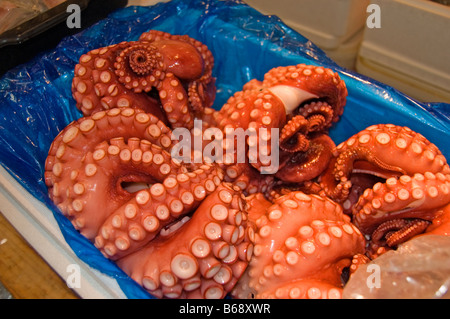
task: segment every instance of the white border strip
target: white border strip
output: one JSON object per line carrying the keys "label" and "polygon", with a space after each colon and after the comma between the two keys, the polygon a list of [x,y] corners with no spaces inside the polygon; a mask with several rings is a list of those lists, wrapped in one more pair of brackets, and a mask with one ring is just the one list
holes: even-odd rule
{"label": "white border strip", "polygon": [[53,215],[52,211],[41,202],[34,197],[17,182],[4,168],[0,166],[0,209],[2,213],[8,220],[25,239],[60,276],[63,280],[67,280],[72,273],[67,271],[69,265],[75,264],[79,266],[81,275],[79,288],[72,288],[81,298],[92,299],[111,299],[126,298],[116,281],[116,280],[90,267],[77,257],[65,240]]}

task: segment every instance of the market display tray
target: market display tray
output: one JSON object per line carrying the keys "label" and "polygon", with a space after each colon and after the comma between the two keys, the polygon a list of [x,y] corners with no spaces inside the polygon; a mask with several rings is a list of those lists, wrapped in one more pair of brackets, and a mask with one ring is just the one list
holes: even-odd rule
{"label": "market display tray", "polygon": [[304,63],[323,66],[337,71],[348,87],[349,95],[342,119],[330,130],[330,135],[337,144],[359,131],[373,124],[390,123],[407,126],[421,133],[438,146],[446,157],[450,159],[450,105],[443,103],[421,103],[388,86],[340,67],[329,58],[309,40],[286,25],[277,16],[266,16],[240,1],[195,0],[187,1],[176,0],[147,7],[129,7],[116,11],[107,18],[76,35],[65,38],[57,47],[6,73],[0,80],[0,163],[0,198],[1,210],[11,222],[62,277],[66,279],[72,274],[66,270],[69,264],[79,264],[83,279],[78,295],[87,298],[153,298],[147,292],[128,277],[112,262],[106,259],[90,242],[80,235],[49,199],[43,177],[45,159],[51,143],[56,135],[68,124],[81,116],[71,95],[71,84],[74,67],[81,55],[93,49],[124,41],[136,40],[143,32],[153,29],[169,32],[173,34],[186,34],[206,44],[212,52],[216,60],[213,74],[217,79],[217,95],[214,107],[219,109],[233,93],[241,90],[243,84],[254,78],[262,79],[264,73],[276,66]]}

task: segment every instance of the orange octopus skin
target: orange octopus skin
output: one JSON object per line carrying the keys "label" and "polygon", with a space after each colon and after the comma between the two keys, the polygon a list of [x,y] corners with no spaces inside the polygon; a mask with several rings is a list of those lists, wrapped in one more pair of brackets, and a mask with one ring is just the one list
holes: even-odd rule
{"label": "orange octopus skin", "polygon": [[[344,210],[353,216],[353,221],[364,234],[370,238],[367,250],[367,255],[374,258],[405,241],[427,231],[433,221],[441,215],[442,208],[450,203],[450,169],[446,159],[437,147],[420,134],[408,128],[389,124],[381,124],[372,126],[356,134],[335,148],[332,163],[319,179],[324,193],[334,199],[343,203]],[[362,174],[365,178],[359,177],[355,178],[356,174]],[[370,183],[370,176],[375,177],[374,182]]]}
{"label": "orange octopus skin", "polygon": [[[268,195],[276,177],[285,182],[297,183],[315,178],[325,169],[331,156],[331,149],[335,146],[326,131],[333,122],[338,120],[346,100],[347,92],[344,82],[340,79],[338,74],[329,69],[303,65],[276,68],[270,71],[263,82],[252,80],[243,86],[243,90],[234,94],[219,111],[204,107],[202,114],[198,117],[202,122],[202,127],[191,130],[191,140],[195,140],[196,131],[202,130],[202,151],[207,145],[205,138],[207,129],[218,129],[223,135],[223,143],[218,152],[222,152],[221,167],[225,172],[225,180],[238,186],[247,194],[262,192]],[[293,147],[285,152],[289,145],[285,147],[274,141],[279,141],[275,136],[281,127],[281,138],[286,140],[297,139],[305,141],[304,147]],[[237,135],[237,132],[243,132],[247,146],[245,150],[239,151],[236,141],[241,138],[233,135],[228,136],[228,130]],[[270,90],[281,87],[284,94],[282,98]],[[306,135],[298,134],[299,125],[304,127]],[[278,166],[271,161],[275,157],[283,162]],[[286,96],[286,92],[294,96],[301,92],[294,100]],[[234,147],[231,157],[228,157],[230,145]],[[242,162],[237,160],[244,153],[246,159]],[[323,91],[315,89],[315,85],[322,87]],[[295,111],[305,115],[292,115]],[[321,101],[308,101],[312,98],[316,98]],[[283,149],[278,157],[278,147]],[[261,154],[265,154],[266,160],[262,159]],[[252,129],[256,133],[250,137]],[[308,88],[311,92],[301,91]],[[324,117],[324,122],[319,119]]]}
{"label": "orange octopus skin", "polygon": [[280,170],[275,175],[276,177],[285,182],[298,183],[298,181],[309,181],[315,178],[328,167],[328,164],[332,156],[332,151],[335,145],[331,138],[327,134],[323,134],[316,137],[311,138],[309,142],[309,146],[306,151],[297,153],[293,156],[285,156],[288,158],[280,164]]}
{"label": "orange octopus skin", "polygon": [[[340,78],[338,74],[329,69],[301,64],[300,65],[274,68],[266,74],[263,81],[253,80],[244,85],[243,90],[234,94],[214,117],[217,127],[223,131],[228,128],[238,128],[256,130],[257,139],[261,138],[260,129],[266,129],[267,136],[263,137],[267,142],[263,153],[271,155],[274,151],[271,146],[271,129],[281,129],[280,146],[282,150],[280,156],[284,158],[293,155],[297,152],[305,152],[308,148],[309,134],[326,134],[329,127],[342,115],[344,106],[346,101],[347,91],[345,84]],[[250,164],[259,170],[270,167],[271,163],[263,163],[258,156],[256,163]],[[303,182],[303,176],[290,176],[297,182]],[[288,154],[283,153],[283,149],[287,150]],[[318,170],[316,176],[322,172]],[[323,117],[323,121],[317,119]]]}
{"label": "orange octopus skin", "polygon": [[152,114],[165,121],[165,117],[158,104],[157,100],[145,95],[127,88],[119,82],[119,78],[116,74],[114,64],[116,57],[124,50],[130,47],[133,43],[123,42],[106,47],[93,50],[81,56],[78,63],[75,67],[72,83],[72,95],[76,102],[76,107],[82,112],[84,116],[88,116],[98,111],[105,110],[117,107],[134,107],[143,109]]}
{"label": "orange octopus skin", "polygon": [[[194,115],[199,117],[204,111],[204,109],[212,106],[215,98],[215,80],[212,75],[212,71],[214,66],[214,58],[211,52],[206,45],[196,40],[185,35],[174,35],[164,32],[155,30],[151,30],[143,33],[138,40],[149,42],[157,46],[163,54],[164,62],[167,66],[168,70],[180,79],[189,81],[187,90],[190,104]],[[190,44],[191,48],[187,46],[180,46],[180,42],[184,42]],[[197,50],[197,54],[191,52],[193,47]],[[181,47],[184,48],[184,52],[179,52]]]}
{"label": "orange octopus skin", "polygon": [[353,208],[353,221],[364,234],[370,235],[371,239],[367,248],[367,253],[371,258],[375,258],[383,253],[408,240],[423,233],[450,235],[448,231],[450,224],[448,218],[442,213],[442,208],[450,204],[450,174],[445,175],[441,173],[434,174],[427,171],[425,174],[416,173],[412,177],[408,175],[403,175],[399,178],[389,178],[384,184],[378,183],[371,189],[367,189]]}
{"label": "orange octopus skin", "polygon": [[328,168],[320,178],[322,187],[327,195],[338,201],[343,201],[348,197],[351,186],[350,175],[355,172],[368,173],[385,179],[402,175],[410,175],[427,172],[449,174],[450,169],[445,158],[437,147],[420,134],[415,132],[408,128],[389,124],[372,125],[351,137],[346,141],[337,146],[334,152],[334,157]]}
{"label": "orange octopus skin", "polygon": [[[117,108],[107,111],[101,111],[72,123],[55,138],[46,161],[45,170],[45,180],[51,199],[81,233],[89,239],[95,241],[96,246],[109,258],[117,259],[143,246],[155,237],[163,227],[196,208],[205,197],[215,190],[223,178],[223,173],[219,168],[209,164],[185,165],[171,159],[169,151],[173,145],[170,130],[154,116],[135,109],[125,108]],[[153,184],[145,189],[135,192],[126,191],[125,183],[140,183]]]}
{"label": "orange octopus skin", "polygon": [[437,235],[450,236],[450,204],[448,204],[438,211],[433,219],[432,223],[427,229],[426,234],[435,235]]}
{"label": "orange octopus skin", "polygon": [[[340,205],[328,199],[314,195],[307,195],[299,191],[294,191],[275,199],[273,203],[263,199],[261,195],[253,195],[247,199],[250,207],[248,215],[250,221],[254,221],[257,227],[257,232],[255,238],[254,255],[246,271],[232,292],[232,297],[239,298],[342,298],[341,274],[343,269],[352,265],[353,256],[364,253],[365,246],[365,239],[361,233],[350,221],[349,217],[343,213]],[[251,205],[257,202],[254,209]]]}
{"label": "orange octopus skin", "polygon": [[[142,34],[139,41],[124,42],[93,50],[81,56],[79,62],[76,66],[72,87],[72,92],[77,106],[85,116],[97,111],[118,107],[136,107],[153,114],[173,127],[189,127],[192,123],[193,117],[202,112],[203,108],[212,106],[215,95],[215,83],[212,73],[214,61],[211,53],[205,45],[187,36],[179,36],[153,30]],[[149,94],[153,87],[157,90],[158,96],[151,97]]]}
{"label": "orange octopus skin", "polygon": [[248,222],[245,202],[240,191],[236,191],[231,184],[222,183],[212,194],[208,195],[196,210],[193,216],[180,230],[164,236],[160,235],[151,244],[136,252],[119,260],[118,265],[135,280],[155,296],[162,298],[201,298],[212,299],[223,298],[234,286],[245,270],[252,255],[254,235],[254,225]]}
{"label": "orange octopus skin", "polygon": [[429,172],[423,174],[417,173],[412,176],[407,175],[403,175],[399,178],[389,178],[384,184],[380,183],[375,184],[373,188],[367,189],[353,208],[353,214],[354,222],[363,233],[370,234],[379,225],[388,220],[408,218],[419,218],[425,220],[432,221],[436,215],[436,210],[450,203],[450,174],[445,175],[441,173],[434,174]]}

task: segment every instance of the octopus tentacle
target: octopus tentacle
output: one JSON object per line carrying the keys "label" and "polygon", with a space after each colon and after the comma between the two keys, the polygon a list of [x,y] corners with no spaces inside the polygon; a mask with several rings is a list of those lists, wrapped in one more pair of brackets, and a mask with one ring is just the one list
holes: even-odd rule
{"label": "octopus tentacle", "polygon": [[137,42],[127,42],[128,46],[121,51],[116,58],[114,64],[115,72],[118,77],[118,81],[124,85],[129,90],[131,90],[136,93],[149,92],[153,87],[158,85],[159,81],[163,79],[164,74],[160,71],[164,69],[164,64],[161,55],[155,47],[145,44]]}
{"label": "octopus tentacle", "polygon": [[393,220],[389,220],[379,225],[372,234],[366,253],[370,258],[374,259],[389,250],[395,248],[400,244],[405,242],[410,239],[425,232],[431,223],[428,221],[420,219],[412,219],[408,220],[404,219],[395,219]]}
{"label": "octopus tentacle", "polygon": [[[153,43],[161,43],[160,49],[170,56],[170,61],[168,69],[180,79],[190,80],[187,88],[189,103],[195,115],[202,114],[204,109],[212,106],[215,95],[215,81],[212,75],[212,71],[214,66],[214,59],[212,54],[206,45],[186,35],[173,35],[165,32],[153,30],[143,33],[138,40]],[[190,53],[190,60],[186,59],[180,62],[174,63],[175,59],[170,52],[172,43],[177,44],[177,50],[179,50],[179,43],[181,42],[191,45],[197,51],[198,57],[198,61],[193,62],[191,57],[195,54]]]}
{"label": "octopus tentacle", "polygon": [[[407,218],[419,218],[431,221],[435,214],[434,210],[443,206],[450,202],[450,175],[445,175],[441,173],[435,174],[428,172],[424,174],[417,173],[412,176],[404,175],[399,178],[389,178],[384,184],[380,183],[375,184],[372,189],[367,189],[359,199],[358,203],[352,208],[355,224],[365,233],[371,234],[375,228],[382,223],[390,219]],[[378,213],[383,211],[383,215]]]}
{"label": "octopus tentacle", "polygon": [[231,182],[242,190],[247,194],[263,193],[266,194],[270,193],[271,188],[274,183],[274,177],[269,174],[265,175],[261,174],[257,170],[245,163],[242,164],[238,163],[236,164],[226,166],[225,173],[225,181]]}
{"label": "octopus tentacle", "polygon": [[[354,147],[341,152],[340,152],[338,156],[330,160],[330,164],[321,178],[322,185],[326,194],[335,200],[342,201],[346,199],[349,195],[352,184],[350,176],[353,172],[363,173],[368,171],[373,175],[382,177],[389,176],[394,176],[407,173],[406,171],[400,167],[389,164],[381,160],[369,149],[362,147]],[[358,161],[358,167],[356,168],[354,163]]]}
{"label": "octopus tentacle", "polygon": [[[136,235],[139,239],[137,245],[143,245],[156,231],[149,222],[162,227],[183,213],[184,207],[192,208],[207,194],[213,191],[223,177],[223,173],[216,167],[209,165],[183,165],[171,159],[169,152],[174,145],[171,139],[171,132],[162,122],[152,115],[133,109],[117,109],[102,111],[73,122],[60,133],[53,143],[46,162],[45,181],[49,189],[51,198],[60,209],[87,238],[91,239],[95,237],[99,248],[105,248],[105,253],[110,257],[118,257],[128,251],[128,247],[134,245],[132,237]],[[124,183],[141,182],[153,184],[149,189],[134,193],[128,192],[124,187]],[[98,201],[106,204],[102,210],[98,210]],[[164,216],[158,219],[154,215],[158,213],[158,208]],[[175,186],[178,186],[178,193],[172,193]],[[162,208],[163,203],[168,207]],[[165,216],[166,210],[169,216]]]}
{"label": "octopus tentacle", "polygon": [[[152,31],[142,34],[139,41],[131,41],[93,50],[82,56],[75,68],[75,74],[72,84],[72,91],[78,107],[86,117],[96,111],[118,107],[133,107],[140,108],[155,115],[166,122],[166,114],[171,127],[186,127],[191,128],[193,117],[201,117],[205,109],[212,106],[215,96],[215,80],[212,75],[214,60],[212,55],[208,48],[200,42],[187,36],[172,35],[158,31]],[[171,97],[168,102],[163,96]],[[158,91],[159,95],[155,95],[154,90]]]}
{"label": "octopus tentacle", "polygon": [[[263,153],[269,155],[273,153],[271,140],[278,131],[274,132],[271,128],[279,128],[281,123],[285,123],[286,119],[284,108],[279,99],[266,90],[261,92],[246,91],[236,92],[223,106],[216,117],[217,125],[220,130],[224,131],[231,128],[247,130],[249,134],[254,133],[252,139],[247,139],[247,143],[250,148],[262,140],[266,141],[264,146],[260,143],[261,148],[264,147]],[[269,167],[274,164],[270,162],[264,164],[256,153],[255,160],[250,164],[260,171],[264,167]]]}
{"label": "octopus tentacle", "polygon": [[[325,130],[341,116],[346,99],[347,92],[344,82],[332,70],[300,64],[295,66],[274,68],[265,74],[263,81],[251,80],[243,86],[243,91],[235,93],[222,108],[215,117],[219,128],[223,130],[227,128],[241,128],[251,130],[256,133],[256,140],[263,140],[268,143],[261,145],[264,154],[273,154],[279,150],[273,149],[272,140],[276,138],[272,129],[281,129],[280,147],[281,151],[280,157],[284,158],[287,167],[297,161],[287,161],[286,157],[294,157],[299,153],[307,151],[309,147],[309,141],[316,134],[325,134]],[[270,169],[274,163],[270,161],[263,162],[259,156],[255,155],[256,160],[250,164],[260,171]],[[329,156],[322,156],[321,160],[329,159]],[[248,138],[250,148],[252,139]],[[323,171],[316,170],[318,175]],[[322,170],[327,164],[323,163]],[[308,155],[303,158],[308,160]],[[281,174],[285,176],[290,174]]]}
{"label": "octopus tentacle", "polygon": [[293,283],[288,283],[271,291],[266,291],[265,296],[280,299],[341,299],[342,297],[343,289],[327,282],[325,281],[306,279],[300,279]]}
{"label": "octopus tentacle", "polygon": [[409,221],[405,219],[395,219],[393,220],[389,220],[383,223],[376,228],[373,232],[371,236],[371,240],[372,244],[376,244],[381,243],[382,239],[386,239],[385,236],[387,237],[391,235],[400,229],[404,229],[405,227],[409,225]]}
{"label": "octopus tentacle", "polygon": [[[194,171],[180,170],[171,172],[167,166],[170,161],[169,156],[154,174],[153,178],[156,182],[147,188],[135,192],[133,198],[111,213],[101,226],[98,234],[95,238],[95,246],[110,259],[117,259],[145,245],[172,223],[196,208],[207,195],[214,191],[219,177],[223,176],[217,171],[217,167],[209,165],[203,165]],[[155,161],[159,155],[156,151],[153,156]],[[145,167],[140,169],[145,172]]]}
{"label": "octopus tentacle", "polygon": [[[309,141],[306,136],[307,128],[308,130],[309,123],[302,115],[298,115],[289,120],[288,122],[283,128],[280,135],[280,148],[287,152],[303,152],[307,150],[309,146]],[[294,140],[293,136],[297,137]]]}
{"label": "octopus tentacle", "polygon": [[[350,266],[352,258],[355,254],[364,252],[365,240],[357,228],[351,224],[348,217],[342,213],[342,208],[336,203],[328,199],[313,195],[307,195],[298,191],[276,198],[271,206],[267,201],[254,207],[260,212],[254,212],[251,205],[248,216],[250,220],[256,219],[257,232],[255,238],[254,255],[246,272],[232,292],[233,296],[240,298],[253,298],[288,297],[293,298],[312,297],[335,297],[340,298],[342,285],[340,277],[343,269]],[[261,206],[267,208],[261,213]]]}
{"label": "octopus tentacle", "polygon": [[304,117],[308,120],[308,132],[312,132],[321,131],[327,130],[333,123],[334,115],[333,107],[327,103],[322,101],[312,102],[306,105],[299,109],[299,114]]}
{"label": "octopus tentacle", "polygon": [[[317,67],[310,65],[300,64],[296,66],[282,67],[275,68],[269,71],[265,76],[262,85],[269,88],[274,92],[279,92],[283,86],[289,86],[308,93],[308,94],[301,93],[307,98],[312,99],[316,99],[320,102],[325,102],[326,104],[317,104],[311,103],[310,106],[307,106],[302,115],[306,115],[310,116],[316,113],[324,114],[324,109],[321,110],[322,106],[328,105],[327,108],[331,107],[332,111],[332,121],[333,123],[338,121],[343,112],[343,108],[346,102],[347,90],[344,81],[341,80],[338,74],[329,69],[321,67]],[[289,109],[294,110],[300,106],[299,111],[304,107],[297,103],[297,106]],[[315,110],[315,106],[320,106]]]}
{"label": "octopus tentacle", "polygon": [[370,240],[367,253],[373,258],[409,239],[427,231],[427,229],[440,214],[441,208],[450,203],[450,169],[445,158],[436,146],[421,135],[407,128],[388,124],[381,124],[372,126],[356,134],[335,148],[330,165],[320,178],[320,184],[324,193],[334,199],[342,202],[346,213],[351,214],[355,224]]}
{"label": "octopus tentacle", "polygon": [[350,278],[352,274],[356,272],[356,271],[360,266],[369,262],[370,262],[370,259],[364,254],[358,254],[354,255],[350,266],[349,268],[349,272]]}
{"label": "octopus tentacle", "polygon": [[423,233],[427,229],[431,222],[419,219],[415,219],[410,221],[403,227],[402,227],[397,231],[390,233],[386,235],[386,242],[389,247],[394,247],[400,244],[417,235]]}
{"label": "octopus tentacle", "polygon": [[[157,100],[145,94],[140,94],[141,91],[148,92],[152,85],[156,85],[163,73],[156,71],[147,77],[144,73],[141,79],[137,80],[129,75],[132,70],[129,66],[124,63],[129,60],[123,52],[129,52],[136,45],[140,48],[140,52],[145,49],[148,53],[157,58],[157,53],[153,54],[148,46],[143,46],[136,42],[123,42],[118,44],[93,50],[81,56],[78,63],[75,67],[75,73],[72,82],[72,94],[76,102],[76,106],[86,117],[97,111],[119,107],[127,107],[140,108],[164,121],[165,117],[161,110]],[[155,68],[159,68],[160,61],[157,60],[151,64]],[[150,57],[146,57],[147,61],[151,61]],[[135,58],[139,60],[136,54]]]}
{"label": "octopus tentacle", "polygon": [[254,235],[253,226],[247,222],[247,216],[245,203],[239,191],[234,190],[230,184],[222,182],[200,205],[181,231],[175,230],[168,238],[159,236],[146,247],[118,261],[119,266],[153,295],[169,298],[187,297],[216,298],[223,298],[241,275],[252,256]]}
{"label": "octopus tentacle", "polygon": [[312,180],[325,170],[332,156],[331,150],[333,149],[335,145],[331,138],[325,134],[309,139],[309,148],[304,152],[299,152],[285,160],[282,157],[279,171],[274,175],[278,178],[285,182],[294,183],[299,183]]}
{"label": "octopus tentacle", "polygon": [[[362,147],[355,147],[340,153],[335,162],[334,169],[334,178],[337,180],[343,177],[345,178],[354,171],[362,172],[366,169],[360,162],[358,167],[355,167],[355,162],[360,161],[368,162],[373,165],[367,165],[372,174],[377,174],[383,177],[383,171],[389,171],[392,176],[396,171],[398,175],[399,174],[406,174],[406,171],[402,167],[390,164],[380,159],[369,149]],[[379,172],[376,170],[379,169]],[[375,167],[371,166],[374,165]]]}
{"label": "octopus tentacle", "polygon": [[346,141],[337,146],[334,152],[334,158],[325,173],[320,177],[322,186],[327,195],[338,201],[343,201],[348,197],[351,184],[350,178],[352,173],[369,173],[386,179],[390,177],[406,174],[411,175],[428,171],[432,173],[441,172],[445,174],[450,172],[450,169],[445,158],[436,146],[430,142],[422,135],[415,132],[408,128],[387,124],[382,124],[369,127],[351,137]]}
{"label": "octopus tentacle", "polygon": [[[168,121],[173,128],[180,127],[184,127],[186,123],[193,123],[193,118],[189,109],[188,104],[188,98],[186,92],[183,87],[180,81],[171,73],[167,73],[165,77],[161,82],[159,88],[159,95],[161,103],[166,115]],[[190,128],[193,124],[190,124],[185,127]]]}

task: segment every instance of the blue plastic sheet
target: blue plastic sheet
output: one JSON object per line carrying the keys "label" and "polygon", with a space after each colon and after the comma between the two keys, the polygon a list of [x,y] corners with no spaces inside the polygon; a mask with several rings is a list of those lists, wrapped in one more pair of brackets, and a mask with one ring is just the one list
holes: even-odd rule
{"label": "blue plastic sheet", "polygon": [[218,92],[214,107],[219,109],[233,93],[241,90],[243,84],[254,78],[262,79],[263,75],[272,67],[304,63],[324,66],[338,71],[348,87],[349,95],[342,118],[329,133],[337,144],[359,131],[373,124],[388,123],[407,126],[425,136],[439,147],[446,157],[450,158],[450,105],[442,103],[420,103],[390,87],[342,68],[337,65],[310,41],[288,27],[275,16],[265,16],[239,1],[196,0],[188,1],[175,0],[149,7],[131,7],[119,10],[100,22],[74,36],[66,38],[53,50],[36,57],[30,62],[10,71],[0,79],[0,159],[2,166],[34,196],[49,207],[57,221],[65,238],[76,254],[89,265],[117,279],[118,283],[129,298],[152,298],[113,263],[104,258],[92,244],[78,233],[67,219],[60,214],[48,197],[43,177],[45,161],[49,147],[59,131],[71,122],[81,116],[71,95],[71,84],[74,67],[81,55],[93,49],[124,41],[137,40],[140,34],[151,29],[155,29],[176,34],[186,34],[206,44],[212,52],[216,60],[213,74],[217,79]]}

